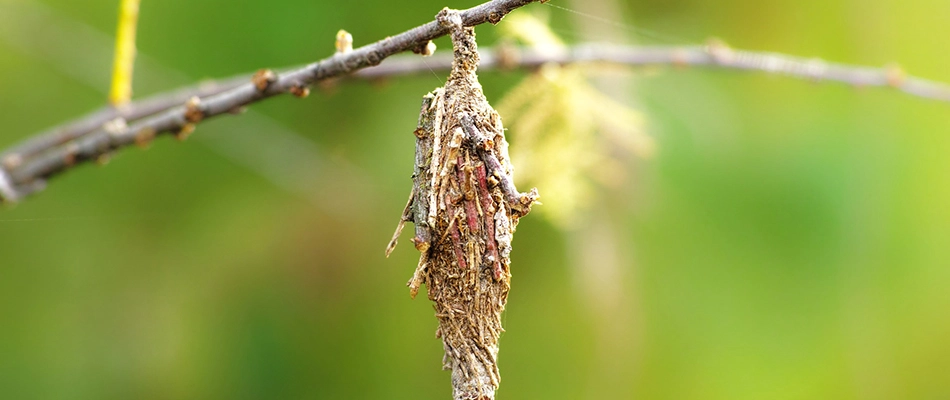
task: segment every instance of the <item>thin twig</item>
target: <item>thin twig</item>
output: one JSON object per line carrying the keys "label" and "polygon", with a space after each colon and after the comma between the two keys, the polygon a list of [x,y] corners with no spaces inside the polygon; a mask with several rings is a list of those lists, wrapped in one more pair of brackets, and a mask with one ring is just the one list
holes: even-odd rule
{"label": "thin twig", "polygon": [[[224,92],[202,98],[198,96],[190,98],[185,104],[145,118],[129,126],[121,119],[75,139],[47,149],[28,158],[17,152],[10,152],[3,157],[0,175],[14,186],[13,193],[4,196],[6,200],[14,200],[42,187],[46,179],[79,163],[102,159],[115,150],[133,144],[147,143],[157,134],[173,132],[182,137],[192,130],[196,124],[204,119],[227,113],[239,112],[244,106],[277,95],[290,92],[299,95],[305,94],[308,86],[318,81],[345,75],[360,69],[379,64],[384,59],[394,54],[410,50],[423,51],[431,40],[449,34],[449,29],[433,21],[402,33],[347,52],[339,52],[328,58],[278,76],[269,70],[259,71],[250,82]],[[496,23],[513,10],[536,0],[493,0],[460,12],[464,26],[474,26],[488,22]]]}
{"label": "thin twig", "polygon": [[[696,66],[764,72],[819,82],[828,81],[844,83],[859,87],[891,87],[910,95],[950,103],[950,85],[944,83],[906,75],[899,67],[893,65],[879,68],[832,63],[817,59],[811,59],[780,54],[737,50],[732,49],[719,42],[712,42],[706,46],[679,47],[675,46],[636,46],[593,44],[578,45],[558,50],[504,47],[482,50],[479,70],[522,68],[535,68],[547,63],[565,64],[586,63],[605,63],[629,66],[655,65]],[[439,53],[423,61],[417,58],[401,57],[392,59],[379,66],[360,71],[354,75],[365,78],[379,78],[418,73],[426,73],[430,70],[450,70],[452,58],[450,53]]]}
{"label": "thin twig", "polygon": [[218,94],[235,88],[248,82],[251,74],[217,81],[203,82],[197,85],[185,87],[151,96],[143,99],[131,102],[122,107],[118,108],[109,105],[75,120],[67,122],[45,130],[4,151],[0,156],[6,165],[16,165],[18,160],[24,160],[53,147],[61,145],[101,128],[109,121],[119,118],[129,121],[133,121],[163,112],[185,103],[189,98],[196,97],[202,98]]}

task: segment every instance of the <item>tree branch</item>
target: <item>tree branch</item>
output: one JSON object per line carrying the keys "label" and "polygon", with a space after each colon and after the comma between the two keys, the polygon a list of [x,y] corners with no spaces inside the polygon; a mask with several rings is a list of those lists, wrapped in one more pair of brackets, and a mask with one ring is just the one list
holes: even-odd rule
{"label": "tree branch", "polygon": [[[27,157],[16,150],[4,155],[0,172],[0,186],[9,183],[0,193],[6,201],[12,201],[43,188],[48,178],[77,164],[92,160],[101,160],[114,150],[133,144],[146,144],[159,133],[174,132],[181,137],[190,132],[200,120],[223,114],[238,112],[246,105],[277,95],[290,92],[299,95],[304,95],[308,86],[318,81],[345,75],[360,69],[379,64],[382,60],[394,54],[410,50],[423,51],[431,40],[448,34],[450,30],[434,20],[405,32],[347,52],[339,52],[331,57],[278,76],[269,70],[258,71],[249,83],[203,98],[199,96],[191,97],[185,104],[142,119],[127,127],[124,119],[119,119],[87,134],[79,134],[65,142],[56,143],[55,147],[41,147]],[[495,24],[513,10],[536,0],[493,0],[460,12],[464,26],[473,26],[489,22]],[[85,123],[96,120],[90,117]]]}
{"label": "tree branch", "polygon": [[[547,63],[567,64],[580,63],[605,63],[629,66],[655,65],[694,66],[764,72],[819,82],[826,81],[845,83],[857,87],[890,87],[912,96],[950,103],[950,85],[943,83],[907,75],[898,67],[894,65],[879,68],[833,63],[818,59],[811,59],[780,54],[730,49],[724,44],[714,40],[705,46],[633,46],[589,44],[560,49],[544,49],[503,47],[483,50],[479,70],[522,68],[535,68]],[[376,67],[357,72],[356,76],[366,78],[377,78],[416,73],[427,73],[429,69],[449,70],[451,66],[452,54],[438,54],[424,61],[414,58],[398,58]]]}
{"label": "tree branch", "polygon": [[[9,202],[43,188],[47,178],[80,162],[95,159],[121,147],[148,142],[155,134],[166,132],[186,132],[202,119],[237,110],[246,105],[285,92],[303,95],[307,86],[315,82],[345,75],[366,79],[377,79],[451,69],[452,52],[441,52],[423,60],[417,56],[394,57],[382,65],[366,68],[399,51],[423,49],[430,39],[446,34],[434,21],[400,35],[284,73],[258,73],[256,77],[242,76],[180,89],[133,102],[121,108],[107,107],[79,119],[42,132],[0,155],[0,197]],[[559,49],[521,48],[505,46],[482,50],[480,70],[534,68],[544,64],[603,63],[631,66],[652,65],[694,66],[766,72],[815,81],[834,81],[861,87],[890,87],[913,96],[950,103],[950,85],[907,75],[896,66],[877,68],[830,63],[819,59],[809,59],[778,54],[735,50],[715,40],[707,45],[687,47],[668,46],[646,47],[588,44]],[[532,1],[492,1],[462,12],[467,25],[495,21],[510,10]],[[106,123],[117,119],[136,122],[127,127],[120,124],[105,128]],[[188,99],[198,99],[185,106]]]}
{"label": "tree branch", "polygon": [[101,128],[109,121],[119,118],[129,121],[133,121],[168,110],[173,107],[184,104],[191,97],[198,97],[202,98],[218,94],[235,88],[248,82],[250,78],[250,74],[218,81],[204,82],[194,86],[185,87],[162,93],[129,103],[122,107],[106,106],[78,119],[67,122],[45,130],[2,152],[0,159],[6,167],[21,164],[23,160],[49,149],[63,144]]}

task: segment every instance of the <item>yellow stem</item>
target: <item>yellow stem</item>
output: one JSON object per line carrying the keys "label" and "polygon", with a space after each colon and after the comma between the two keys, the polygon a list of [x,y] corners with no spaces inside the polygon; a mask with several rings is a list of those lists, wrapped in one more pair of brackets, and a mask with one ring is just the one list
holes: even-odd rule
{"label": "yellow stem", "polygon": [[109,101],[113,106],[121,106],[129,102],[131,98],[134,61],[136,51],[135,44],[136,29],[139,11],[139,0],[121,0],[115,51],[115,55]]}

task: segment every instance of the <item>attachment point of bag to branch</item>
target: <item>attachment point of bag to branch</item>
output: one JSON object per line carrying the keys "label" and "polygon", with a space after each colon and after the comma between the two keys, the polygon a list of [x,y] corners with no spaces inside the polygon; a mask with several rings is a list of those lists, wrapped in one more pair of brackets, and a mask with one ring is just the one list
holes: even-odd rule
{"label": "attachment point of bag to branch", "polygon": [[[435,16],[440,25],[446,28],[452,29],[456,29],[462,27],[463,21],[460,14],[457,10],[453,10],[447,7],[445,7]],[[498,15],[493,10],[489,15],[489,21],[491,21],[491,15]]]}

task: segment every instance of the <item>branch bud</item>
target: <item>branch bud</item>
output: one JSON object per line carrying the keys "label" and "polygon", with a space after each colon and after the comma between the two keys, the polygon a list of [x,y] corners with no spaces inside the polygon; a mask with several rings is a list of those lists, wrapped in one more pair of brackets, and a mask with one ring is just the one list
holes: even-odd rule
{"label": "branch bud", "polygon": [[337,54],[344,54],[353,51],[353,36],[345,30],[341,29],[337,32],[336,37],[335,46]]}

